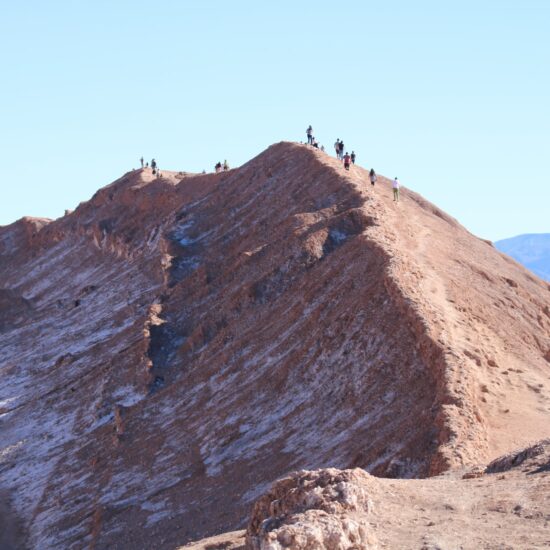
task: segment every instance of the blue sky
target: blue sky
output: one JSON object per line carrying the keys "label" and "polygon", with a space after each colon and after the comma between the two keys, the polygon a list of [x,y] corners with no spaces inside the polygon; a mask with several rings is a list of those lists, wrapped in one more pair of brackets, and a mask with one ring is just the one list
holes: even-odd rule
{"label": "blue sky", "polygon": [[7,224],[24,215],[57,217],[133,167],[137,167],[139,156],[156,157],[161,168],[192,171],[211,170],[215,162],[227,158],[232,167],[250,159],[275,141],[305,139],[304,130],[311,123],[319,140],[329,147],[339,136],[358,156],[358,163],[401,181],[450,213],[475,234],[494,240],[522,233],[550,232],[550,181],[546,159],[550,150],[550,3],[545,0],[462,2],[421,1],[275,2],[207,0],[196,1],[82,0],[13,2],[0,0],[0,58],[3,75],[0,90],[0,146],[1,178],[0,224]]}

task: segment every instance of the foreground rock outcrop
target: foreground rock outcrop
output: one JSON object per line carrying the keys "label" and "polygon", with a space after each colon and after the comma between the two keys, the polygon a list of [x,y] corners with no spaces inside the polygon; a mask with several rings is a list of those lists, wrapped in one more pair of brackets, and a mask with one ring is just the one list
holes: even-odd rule
{"label": "foreground rock outcrop", "polygon": [[373,189],[364,170],[356,166],[347,174],[339,162],[305,146],[281,142],[240,168],[221,174],[197,175],[164,172],[158,180],[147,170],[133,171],[101,190],[67,216],[54,221],[26,219],[0,229],[0,428],[0,489],[28,548],[163,548],[245,526],[252,503],[277,479],[297,470],[361,468],[375,475],[397,478],[422,477],[489,461],[535,439],[547,438],[550,421],[550,287],[413,192],[404,190],[400,204],[392,203],[388,180],[381,178]]}
{"label": "foreground rock outcrop", "polygon": [[189,544],[185,550],[284,550],[361,550],[387,548],[426,550],[454,548],[484,550],[510,548],[546,548],[550,546],[550,439],[498,458],[485,468],[471,468],[424,480],[392,480],[376,478],[359,469],[341,471],[334,469],[296,472],[277,482],[254,505],[247,531],[236,532]]}
{"label": "foreground rock outcrop", "polygon": [[289,548],[297,550],[320,549],[335,550],[376,548],[377,544],[368,523],[364,518],[372,509],[372,501],[369,497],[369,489],[370,476],[360,469],[342,471],[334,469],[327,469],[310,472],[299,472],[277,482],[270,491],[256,502],[247,532],[247,547],[255,550]]}

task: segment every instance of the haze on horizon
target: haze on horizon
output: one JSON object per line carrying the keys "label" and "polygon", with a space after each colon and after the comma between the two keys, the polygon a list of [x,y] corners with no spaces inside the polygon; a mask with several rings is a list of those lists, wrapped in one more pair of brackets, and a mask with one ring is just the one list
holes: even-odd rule
{"label": "haze on horizon", "polygon": [[65,0],[42,4],[35,0],[24,4],[4,3],[0,53],[5,80],[0,90],[2,189],[0,225],[9,224],[24,215],[57,217],[138,164],[140,156],[157,159],[162,170],[211,171],[218,159],[239,166],[278,140],[303,141],[308,123],[329,153],[337,136],[356,152],[358,163],[402,182],[451,214],[475,234],[493,241],[522,233],[550,233],[549,190],[545,159],[550,145],[550,77],[546,68],[550,47],[547,25],[550,5],[541,1],[476,3],[470,0],[453,6],[432,1],[379,3],[352,1],[339,5],[326,1],[298,4],[285,0],[271,6],[242,0],[230,3],[209,0],[199,3],[171,1],[72,2]]}

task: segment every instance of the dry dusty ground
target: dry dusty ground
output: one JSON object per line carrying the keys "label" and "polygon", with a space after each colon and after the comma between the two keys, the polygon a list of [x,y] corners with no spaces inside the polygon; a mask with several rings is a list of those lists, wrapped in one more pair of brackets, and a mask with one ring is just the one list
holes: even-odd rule
{"label": "dry dusty ground", "polygon": [[[550,547],[550,439],[543,444],[532,447],[526,452],[511,454],[492,463],[484,474],[481,468],[472,468],[422,480],[401,480],[374,478],[359,470],[350,471],[347,479],[364,490],[369,505],[350,507],[345,515],[347,520],[363,522],[371,542],[339,547],[328,542],[318,546],[312,537],[304,546],[296,545],[296,535],[293,543],[286,545],[262,546],[262,548],[278,548],[324,550],[374,548],[428,550],[474,550],[541,549]],[[207,539],[181,547],[189,550],[213,550],[245,548],[247,533],[243,530]],[[288,524],[301,517],[303,523],[295,530],[304,533],[306,523],[311,533],[315,531],[317,516],[304,521],[304,511],[309,507],[305,504]],[[292,498],[291,491],[278,491],[275,487],[268,501],[272,503],[278,498],[277,506]],[[311,509],[326,509],[326,502],[318,502]],[[259,515],[259,522],[270,516]],[[325,480],[321,486],[331,485]],[[333,478],[338,471],[332,470]]]}

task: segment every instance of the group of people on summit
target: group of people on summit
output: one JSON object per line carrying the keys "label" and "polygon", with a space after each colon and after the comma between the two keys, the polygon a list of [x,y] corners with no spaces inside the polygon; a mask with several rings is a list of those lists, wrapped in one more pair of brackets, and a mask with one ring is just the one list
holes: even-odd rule
{"label": "group of people on summit", "polygon": [[[355,164],[356,158],[356,153],[352,150],[351,155],[347,151],[344,153],[345,149],[344,142],[338,138],[334,144],[334,148],[336,153],[336,158],[342,161],[345,169],[349,171],[352,164]],[[318,143],[313,134],[313,130],[310,124],[306,130],[307,144],[319,148]],[[399,202],[400,187],[400,183],[397,177],[395,177],[392,183],[393,197],[394,202]],[[374,169],[371,167],[369,174],[369,179],[373,187],[378,179]],[[324,146],[321,146],[321,150],[324,151]]]}
{"label": "group of people on summit", "polygon": [[[218,173],[224,171],[228,171],[230,167],[226,159],[223,164],[221,162],[217,162],[215,166],[215,172]],[[150,162],[150,166],[152,170],[153,175],[157,175],[159,178],[161,174],[156,161],[154,157]],[[141,169],[149,168],[149,162],[145,162],[143,156],[140,159]],[[207,171],[203,170],[203,175]]]}
{"label": "group of people on summit", "polygon": [[[161,174],[156,161],[154,157],[151,161],[150,165],[152,170],[153,175],[156,175],[159,179],[161,175]],[[149,162],[144,162],[144,160],[143,155],[140,159],[141,166],[142,170],[144,168],[148,168],[149,166]]]}
{"label": "group of people on summit", "polygon": [[223,166],[221,162],[216,163],[215,168],[215,173],[218,173],[223,171],[227,171],[229,170],[229,166],[227,160],[224,160]]}
{"label": "group of people on summit", "polygon": [[347,152],[344,153],[344,143],[338,137],[334,145],[336,156],[339,160],[343,161],[344,167],[348,171],[350,168],[351,164],[355,164],[356,156],[354,151],[350,154]]}
{"label": "group of people on summit", "polygon": [[324,146],[319,146],[319,144],[317,140],[314,136],[313,134],[313,130],[311,125],[310,124],[306,131],[308,145],[312,145],[313,147],[318,148],[324,152],[325,150]]}
{"label": "group of people on summit", "polygon": [[[350,154],[346,151],[344,154],[345,149],[344,142],[338,138],[335,143],[334,146],[336,153],[336,157],[343,162],[345,169],[349,171],[351,164],[355,164],[356,159],[356,155],[354,151]],[[312,145],[314,147],[319,148],[319,145],[316,139],[313,134],[313,130],[310,124],[306,130],[307,141],[308,145]],[[321,146],[320,149],[325,152],[324,146]]]}
{"label": "group of people on summit", "polygon": [[[345,170],[349,171],[352,164],[356,163],[356,153],[352,150],[351,154],[345,151],[344,141],[337,138],[334,147],[337,159],[342,160]],[[313,134],[313,129],[310,124],[306,130],[307,144],[319,149],[324,152],[325,150],[324,146],[320,146]],[[393,196],[394,202],[398,202],[400,193],[400,182],[396,176],[392,182]],[[223,164],[218,161],[215,165],[215,173],[219,173],[223,171],[229,171],[229,166],[226,159]],[[150,161],[153,174],[160,178],[160,172],[158,168],[156,160],[154,158]],[[369,172],[369,179],[372,186],[374,186],[377,180],[377,174],[372,167]],[[140,158],[141,168],[148,168],[150,163],[144,162],[143,156]],[[203,169],[203,174],[206,172]]]}

